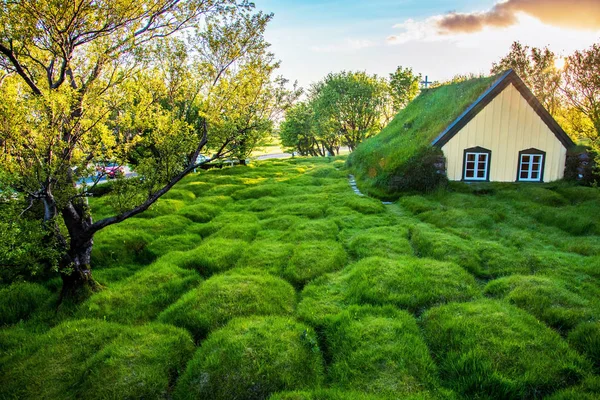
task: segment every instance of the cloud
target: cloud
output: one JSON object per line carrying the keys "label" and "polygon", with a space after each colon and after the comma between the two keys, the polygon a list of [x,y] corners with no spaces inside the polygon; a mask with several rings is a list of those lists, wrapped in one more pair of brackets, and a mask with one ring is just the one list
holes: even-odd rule
{"label": "cloud", "polygon": [[518,14],[523,13],[536,18],[545,24],[580,30],[600,30],[600,0],[508,0],[496,4],[491,10],[483,12],[467,13],[459,13],[453,12],[437,18],[435,22],[440,34],[467,33],[479,32],[487,27],[504,28],[518,23]]}

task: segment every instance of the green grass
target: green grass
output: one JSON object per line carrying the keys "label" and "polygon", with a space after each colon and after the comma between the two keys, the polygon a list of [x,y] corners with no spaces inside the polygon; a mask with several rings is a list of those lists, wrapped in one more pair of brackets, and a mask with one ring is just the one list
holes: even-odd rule
{"label": "green grass", "polygon": [[487,300],[481,300],[462,304],[455,303],[431,309],[424,314],[422,323],[426,340],[437,359],[441,374],[447,386],[468,397],[481,395],[497,398],[532,398],[547,395],[558,389],[576,384],[590,371],[590,366],[583,358],[570,348],[559,335],[522,310],[502,302]]}
{"label": "green grass", "polygon": [[186,252],[173,252],[166,255],[164,259],[182,268],[193,269],[198,271],[201,275],[206,277],[216,273],[223,272],[234,267],[248,246],[247,242],[236,239],[211,238],[204,241],[194,249]]}
{"label": "green grass", "polygon": [[199,398],[222,399],[263,399],[278,391],[318,388],[323,381],[323,362],[315,334],[311,328],[284,317],[256,317],[250,318],[235,319],[223,328],[212,333],[197,351],[177,385],[174,399],[194,399]]}
{"label": "green grass", "polygon": [[51,296],[51,292],[43,286],[35,283],[23,282],[18,283],[14,283],[6,288],[0,289],[0,325],[4,325],[13,324],[29,317],[35,311],[44,305]]}
{"label": "green grass", "polygon": [[341,269],[345,264],[347,260],[347,254],[339,243],[329,240],[327,241],[308,241],[300,244],[295,247],[291,258],[288,265],[283,271],[283,276],[294,285],[298,286],[302,286],[311,280],[326,273],[335,271]]}
{"label": "green grass", "polygon": [[600,321],[593,322],[584,322],[579,325],[569,333],[568,338],[569,343],[582,354],[584,354],[594,365],[597,372],[600,372]]}
{"label": "green grass", "polygon": [[249,269],[237,269],[211,278],[200,284],[198,288],[188,292],[177,301],[159,315],[158,320],[167,323],[184,328],[191,332],[196,339],[203,339],[212,331],[224,325],[233,318],[256,315],[289,315],[293,313],[295,306],[295,291],[289,283],[281,279],[257,270]]}

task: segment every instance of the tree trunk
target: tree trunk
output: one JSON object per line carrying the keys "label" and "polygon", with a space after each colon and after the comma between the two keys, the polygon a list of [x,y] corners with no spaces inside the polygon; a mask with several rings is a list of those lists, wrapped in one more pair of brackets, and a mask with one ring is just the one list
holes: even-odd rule
{"label": "tree trunk", "polygon": [[86,240],[80,240],[80,238],[72,238],[70,248],[66,256],[61,263],[60,267],[63,284],[60,299],[61,300],[67,297],[76,300],[80,300],[86,297],[93,292],[98,291],[99,287],[97,283],[93,280],[91,268],[91,255],[93,243],[93,237]]}
{"label": "tree trunk", "polygon": [[239,165],[244,166],[246,166],[247,165],[246,160],[245,158],[241,158],[243,159],[239,159]]}

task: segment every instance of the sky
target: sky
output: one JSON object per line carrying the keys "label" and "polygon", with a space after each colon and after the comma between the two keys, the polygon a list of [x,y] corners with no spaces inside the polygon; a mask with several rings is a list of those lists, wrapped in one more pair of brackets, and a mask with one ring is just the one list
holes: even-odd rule
{"label": "sky", "polygon": [[329,0],[254,0],[258,9],[274,13],[274,19],[267,28],[266,37],[278,59],[282,61],[281,74],[304,87],[323,78],[327,73],[345,70],[359,70],[385,77],[399,66],[412,68],[415,72],[428,76],[430,81],[443,81],[459,74],[488,74],[493,63],[508,53],[511,43],[517,40],[526,45],[540,47],[548,45],[556,54],[565,56],[577,49],[583,49],[600,42],[600,0]]}

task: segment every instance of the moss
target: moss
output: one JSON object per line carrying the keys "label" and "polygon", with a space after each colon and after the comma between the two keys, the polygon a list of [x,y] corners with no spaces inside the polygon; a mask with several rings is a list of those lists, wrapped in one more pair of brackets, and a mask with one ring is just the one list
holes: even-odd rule
{"label": "moss", "polygon": [[11,324],[27,319],[30,315],[45,304],[52,295],[50,291],[43,286],[35,283],[23,282],[18,282],[0,290],[0,325]]}
{"label": "moss", "polygon": [[211,278],[202,283],[198,288],[187,293],[183,297],[160,314],[159,320],[168,323],[185,328],[192,333],[196,339],[203,339],[213,330],[224,325],[233,318],[237,317],[257,315],[283,315],[290,314],[294,311],[295,303],[295,293],[293,287],[284,280],[254,269],[237,269]]}
{"label": "moss", "polygon": [[167,396],[179,370],[183,368],[193,351],[193,341],[185,331],[172,327],[154,324],[136,328],[95,320],[67,321],[40,336],[23,349],[22,354],[0,367],[3,383],[0,387],[0,398],[49,399],[57,398],[72,399],[81,398],[92,399],[119,398],[159,398]]}
{"label": "moss", "polygon": [[253,317],[255,318],[236,319],[220,330],[213,332],[202,345],[188,365],[184,374],[177,383],[175,399],[193,399],[200,398],[223,399],[241,398],[248,399],[263,399],[276,392],[290,390],[312,389],[319,386],[323,380],[323,362],[315,334],[310,328],[284,317]]}
{"label": "moss", "polygon": [[210,275],[228,270],[234,267],[243,255],[248,245],[245,241],[219,238],[209,238],[203,242],[193,250],[185,252],[174,252],[167,255],[166,260],[182,268],[193,269],[197,270],[201,275],[206,277]]}
{"label": "moss", "polygon": [[294,285],[302,286],[311,280],[326,273],[341,269],[345,264],[347,260],[347,256],[342,246],[338,243],[334,241],[327,241],[313,242],[311,241],[302,243],[295,247],[294,252],[287,267],[283,270],[283,276]]}
{"label": "moss", "polygon": [[436,376],[437,371],[414,318],[406,312],[391,307],[353,306],[334,317],[326,330],[327,347],[332,359],[329,376],[333,386],[347,390],[354,390],[376,394],[386,394],[401,397],[429,390],[437,386]]}
{"label": "moss", "polygon": [[453,301],[467,301],[480,296],[474,278],[456,264],[426,259],[416,259],[412,257],[404,257],[393,260],[374,257],[364,259],[349,268],[348,275],[349,294],[355,302],[360,304],[365,303],[377,305],[392,304],[409,310],[413,312],[418,312],[435,304]]}
{"label": "moss", "polygon": [[441,306],[427,311],[422,318],[425,338],[431,350],[438,358],[441,375],[448,386],[467,397],[524,398],[540,397],[551,393],[558,389],[573,385],[580,381],[589,370],[589,365],[562,340],[559,335],[539,322],[524,311],[505,303],[488,300],[480,300],[474,302]]}

